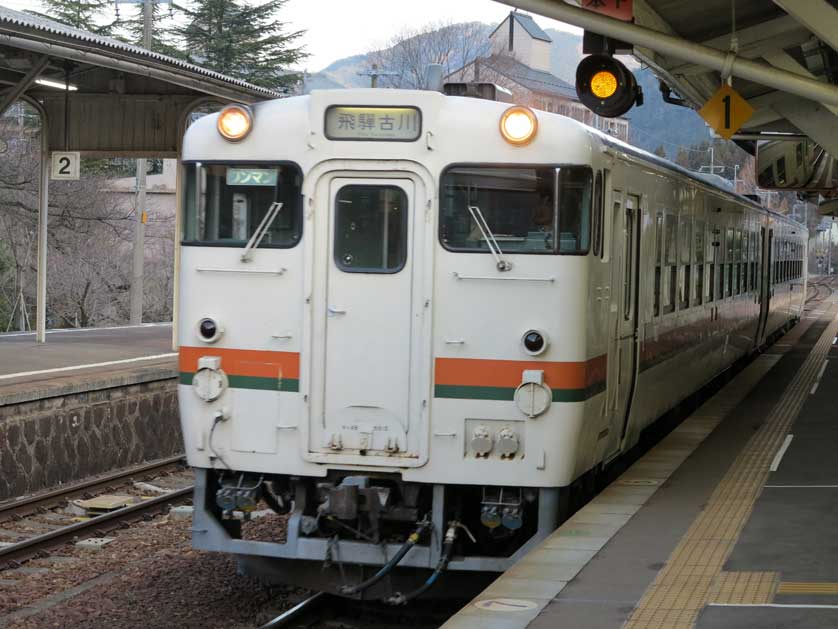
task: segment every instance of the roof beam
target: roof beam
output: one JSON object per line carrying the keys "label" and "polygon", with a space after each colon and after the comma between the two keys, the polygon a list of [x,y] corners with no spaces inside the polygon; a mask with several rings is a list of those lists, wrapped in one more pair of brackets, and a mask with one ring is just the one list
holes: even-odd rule
{"label": "roof beam", "polygon": [[0,99],[0,116],[2,116],[9,107],[22,96],[25,91],[32,85],[49,62],[49,57],[45,55],[34,62],[31,68],[19,82],[4,93]]}
{"label": "roof beam", "polygon": [[838,52],[838,10],[825,0],[774,0],[774,2],[801,24]]}
{"label": "roof beam", "polygon": [[[764,55],[764,59],[774,66],[783,70],[811,78],[816,78],[808,70],[787,53],[785,51],[779,50]],[[826,105],[827,109],[838,117],[838,105]]]}
{"label": "roof beam", "polygon": [[695,62],[721,72],[727,70],[734,76],[765,85],[814,101],[838,106],[838,86],[823,83],[775,68],[763,63],[741,58],[671,35],[602,15],[555,0],[501,0],[503,3],[568,23],[587,30],[636,45],[645,47],[670,57]]}
{"label": "roof beam", "polygon": [[815,142],[821,146],[833,157],[838,156],[838,136],[835,132],[836,124],[836,116],[824,106],[806,99],[791,97],[785,101],[775,104],[773,108],[811,138]]}
{"label": "roof beam", "polygon": [[[812,38],[812,34],[788,16],[780,18],[737,32],[738,47],[738,55],[750,59],[762,57],[765,53],[776,50],[780,50],[801,44]],[[690,75],[709,72],[706,67],[691,63],[671,67],[670,71],[674,74]],[[701,44],[726,52],[730,49],[730,35],[705,41]]]}

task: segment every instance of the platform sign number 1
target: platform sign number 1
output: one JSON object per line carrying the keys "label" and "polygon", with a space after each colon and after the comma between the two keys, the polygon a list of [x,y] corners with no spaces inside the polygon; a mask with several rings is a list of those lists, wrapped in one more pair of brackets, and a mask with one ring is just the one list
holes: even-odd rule
{"label": "platform sign number 1", "polygon": [[754,110],[747,101],[743,98],[731,87],[724,84],[705,104],[698,112],[702,117],[721,137],[729,140],[753,115]]}
{"label": "platform sign number 1", "polygon": [[56,180],[78,180],[80,177],[80,156],[79,152],[56,152],[51,153],[51,179]]}

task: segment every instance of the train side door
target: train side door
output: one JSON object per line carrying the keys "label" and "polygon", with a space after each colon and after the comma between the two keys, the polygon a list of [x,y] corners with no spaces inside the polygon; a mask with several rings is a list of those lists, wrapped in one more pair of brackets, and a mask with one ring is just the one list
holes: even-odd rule
{"label": "train side door", "polygon": [[606,461],[618,455],[626,432],[637,372],[638,279],[639,271],[641,209],[639,196],[626,194],[624,204],[620,204],[620,194],[614,191],[614,199],[612,253],[612,293],[609,328],[612,334],[609,345],[607,396],[609,407],[609,429],[606,451]]}
{"label": "train side door", "polygon": [[761,269],[760,276],[760,314],[756,339],[757,346],[763,345],[771,301],[771,278],[773,263],[773,229],[767,230],[767,242],[766,239],[766,227],[761,227],[761,249],[764,254],[760,257],[765,261]]}

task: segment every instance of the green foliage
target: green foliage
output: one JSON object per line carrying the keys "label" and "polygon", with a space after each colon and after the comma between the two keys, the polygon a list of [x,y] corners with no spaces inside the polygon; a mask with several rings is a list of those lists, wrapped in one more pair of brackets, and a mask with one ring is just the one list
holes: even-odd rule
{"label": "green foliage", "polygon": [[186,24],[174,29],[185,45],[187,52],[186,58],[191,62],[261,86],[276,89],[291,85],[299,79],[296,75],[285,70],[288,66],[299,62],[308,55],[296,43],[303,31],[285,32],[285,24],[277,19],[277,14],[287,0],[269,0],[257,6],[252,6],[240,0],[192,0],[190,7],[179,7],[187,16]]}
{"label": "green foliage", "polygon": [[[176,44],[174,31],[166,24],[174,15],[174,6],[165,7],[155,0],[152,6],[152,38],[150,50],[162,54],[178,58],[184,58],[185,54]],[[142,3],[131,7],[127,10],[123,7],[118,14],[118,22],[121,28],[119,38],[129,43],[139,46],[144,46],[144,13]]]}
{"label": "green foliage", "polygon": [[103,12],[111,7],[111,0],[42,0],[46,12],[38,15],[66,24],[70,26],[102,35],[110,35],[114,24],[100,24],[98,20]]}

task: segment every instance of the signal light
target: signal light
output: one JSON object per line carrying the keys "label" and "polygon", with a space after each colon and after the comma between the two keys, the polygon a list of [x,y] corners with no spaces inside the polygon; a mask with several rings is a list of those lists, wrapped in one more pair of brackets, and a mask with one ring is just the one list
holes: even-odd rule
{"label": "signal light", "polygon": [[578,65],[576,75],[576,89],[579,100],[596,114],[605,117],[616,117],[625,113],[635,104],[642,105],[643,101],[642,89],[637,85],[635,77],[623,64],[607,54],[593,54],[583,59]]}

